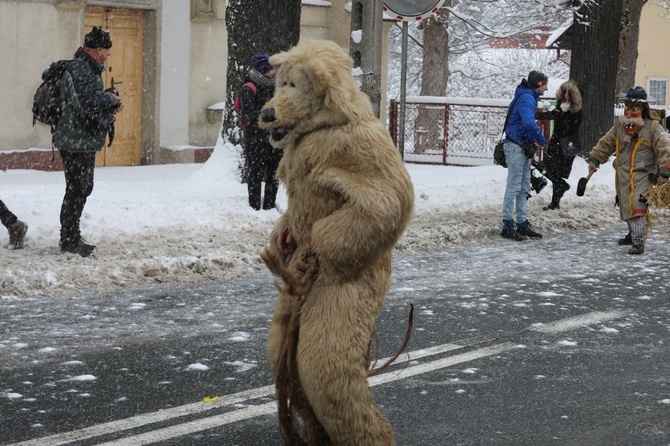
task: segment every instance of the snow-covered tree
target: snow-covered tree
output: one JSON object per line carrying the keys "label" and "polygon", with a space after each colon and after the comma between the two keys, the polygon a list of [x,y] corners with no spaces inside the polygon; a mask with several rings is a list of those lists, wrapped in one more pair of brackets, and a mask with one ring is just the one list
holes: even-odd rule
{"label": "snow-covered tree", "polygon": [[239,139],[233,109],[234,98],[243,83],[244,76],[249,68],[250,59],[255,53],[262,52],[272,54],[290,49],[298,43],[300,35],[301,0],[264,0],[260,3],[256,0],[228,0],[226,11],[226,24],[228,36],[228,54],[226,100],[227,105],[224,111],[222,134],[225,140],[237,143]]}
{"label": "snow-covered tree", "polygon": [[623,0],[621,18],[621,29],[619,37],[619,51],[617,72],[616,89],[617,92],[624,92],[634,84],[635,80],[635,75],[636,63],[638,55],[639,29],[642,8],[647,2],[647,0]]}
{"label": "snow-covered tree", "polygon": [[572,49],[570,77],[575,80],[582,90],[584,119],[580,131],[580,137],[584,150],[588,151],[612,125],[613,107],[615,100],[618,65],[620,26],[622,14],[622,0],[599,0],[594,4],[584,4],[575,13],[575,21],[572,34]]}

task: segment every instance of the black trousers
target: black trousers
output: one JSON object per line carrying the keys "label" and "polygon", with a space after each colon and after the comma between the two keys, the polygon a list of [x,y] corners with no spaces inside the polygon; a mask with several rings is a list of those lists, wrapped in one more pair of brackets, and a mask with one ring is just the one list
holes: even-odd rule
{"label": "black trousers", "polygon": [[245,148],[245,155],[247,171],[247,181],[249,201],[250,206],[257,210],[261,210],[261,201],[262,183],[265,182],[265,188],[263,196],[262,205],[262,209],[271,209],[275,207],[275,202],[278,189],[278,181],[275,176],[277,168],[283,155],[283,150],[275,149],[268,144],[252,144]]}
{"label": "black trousers", "polygon": [[4,203],[0,199],[0,221],[4,226],[8,228],[11,226],[17,221],[17,217],[8,209]]}
{"label": "black trousers", "polygon": [[76,246],[81,239],[80,221],[87,198],[91,194],[94,184],[95,152],[81,152],[67,151],[59,150],[63,162],[66,187],[60,215],[61,230],[60,235],[60,246]]}
{"label": "black trousers", "polygon": [[544,160],[544,165],[547,171],[546,176],[551,180],[553,185],[552,202],[555,205],[559,203],[563,195],[570,188],[569,184],[565,181],[570,175],[575,156],[565,156],[557,139],[551,139],[546,156]]}

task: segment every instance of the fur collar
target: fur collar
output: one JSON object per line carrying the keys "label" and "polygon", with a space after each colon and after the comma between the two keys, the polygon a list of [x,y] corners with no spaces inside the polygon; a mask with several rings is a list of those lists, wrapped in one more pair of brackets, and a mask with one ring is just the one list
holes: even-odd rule
{"label": "fur collar", "polygon": [[580,91],[575,82],[571,80],[565,82],[560,86],[556,92],[557,104],[559,108],[562,103],[565,92],[570,92],[570,107],[569,111],[573,113],[579,112],[582,108],[582,96]]}

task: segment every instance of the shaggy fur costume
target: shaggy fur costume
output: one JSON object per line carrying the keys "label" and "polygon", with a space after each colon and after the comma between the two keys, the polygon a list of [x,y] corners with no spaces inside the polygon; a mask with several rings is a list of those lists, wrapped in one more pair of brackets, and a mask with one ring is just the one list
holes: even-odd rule
{"label": "shaggy fur costume", "polygon": [[274,228],[269,245],[262,256],[271,271],[283,279],[270,329],[267,350],[270,365],[276,378],[280,422],[286,444],[373,446],[394,444],[394,435],[389,422],[375,405],[367,381],[370,358],[368,354],[377,319],[390,284],[392,251],[410,220],[414,199],[413,186],[399,154],[383,124],[374,116],[368,97],[359,90],[352,76],[352,60],[343,49],[330,41],[308,41],[269,59],[277,71],[276,93],[261,113],[261,126],[271,130],[273,146],[286,149],[276,175],[287,189],[288,207]]}

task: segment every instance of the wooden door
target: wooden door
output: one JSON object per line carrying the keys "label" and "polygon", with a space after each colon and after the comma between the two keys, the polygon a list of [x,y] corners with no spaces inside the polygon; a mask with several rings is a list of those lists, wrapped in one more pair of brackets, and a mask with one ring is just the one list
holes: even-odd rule
{"label": "wooden door", "polygon": [[111,33],[113,44],[111,54],[106,63],[106,70],[102,75],[106,89],[114,80],[125,108],[116,115],[115,137],[111,147],[106,143],[104,148],[96,157],[96,166],[131,166],[140,164],[142,152],[142,89],[143,61],[143,12],[139,10],[95,7],[86,7],[84,33],[90,32],[93,26],[100,26]]}

